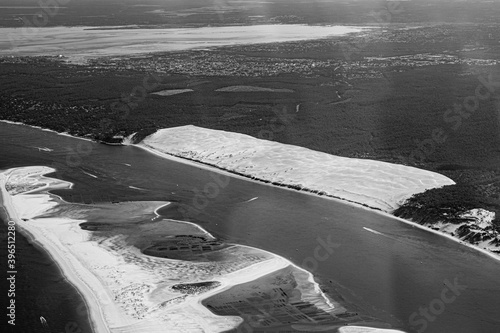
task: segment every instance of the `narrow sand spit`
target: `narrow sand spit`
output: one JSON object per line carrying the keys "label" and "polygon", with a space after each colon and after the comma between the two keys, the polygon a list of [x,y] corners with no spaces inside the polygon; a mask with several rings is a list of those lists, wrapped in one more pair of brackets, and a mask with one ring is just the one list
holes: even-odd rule
{"label": "narrow sand spit", "polygon": [[170,89],[168,90],[164,90],[156,92],[151,93],[152,95],[167,96],[171,96],[185,93],[189,92],[193,92],[195,90],[189,89]]}
{"label": "narrow sand spit", "polygon": [[7,46],[0,50],[0,55],[31,56],[40,55],[65,56],[70,62],[83,63],[88,59],[106,56],[129,56],[154,52],[165,52],[243,44],[282,42],[325,38],[333,36],[340,36],[374,28],[372,27],[331,26],[288,24],[277,25],[224,26],[220,27],[137,29],[126,27],[111,29],[91,27],[52,27],[32,28],[28,27],[14,28],[0,28],[0,44]]}
{"label": "narrow sand spit", "polygon": [[183,126],[174,128],[162,129],[146,138],[138,145],[162,153],[189,159],[242,175],[284,186],[328,195],[385,211],[391,211],[411,195],[433,188],[453,184],[452,180],[442,175],[428,171],[406,166],[371,160],[340,157],[296,146],[259,139],[243,134],[208,129],[192,126]]}
{"label": "narrow sand spit", "polygon": [[[56,188],[71,188],[71,183],[43,176],[56,170],[46,167],[24,167],[6,170],[0,174],[0,187],[4,205],[11,219],[15,221],[19,231],[29,236],[52,256],[65,276],[81,293],[89,309],[91,320],[96,332],[124,333],[145,332],[219,332],[231,329],[241,323],[241,318],[232,316],[217,316],[201,304],[203,299],[236,285],[248,282],[287,267],[298,268],[285,259],[265,251],[245,246],[233,245],[219,252],[225,258],[219,262],[193,262],[148,256],[126,242],[127,236],[117,233],[112,236],[96,234],[82,228],[79,224],[86,221],[85,216],[99,216],[108,222],[119,218],[121,226],[126,222],[122,215],[149,220],[148,229],[139,230],[139,234],[145,232],[156,233],[167,228],[169,232],[214,237],[195,224],[171,220],[151,220],[158,209],[168,203],[162,202],[130,202],[118,204],[84,205],[68,203],[45,191]],[[327,312],[340,306],[324,295],[310,273],[303,271],[309,275],[308,284],[301,284],[301,293],[305,299],[314,298],[317,306]],[[185,283],[196,283],[206,281],[214,281],[220,283],[215,289],[197,294],[183,294],[171,289],[180,282]]]}
{"label": "narrow sand spit", "polygon": [[246,86],[240,85],[238,86],[230,86],[222,88],[216,90],[216,92],[265,92],[284,93],[292,93],[295,91],[288,89],[269,88],[254,86]]}

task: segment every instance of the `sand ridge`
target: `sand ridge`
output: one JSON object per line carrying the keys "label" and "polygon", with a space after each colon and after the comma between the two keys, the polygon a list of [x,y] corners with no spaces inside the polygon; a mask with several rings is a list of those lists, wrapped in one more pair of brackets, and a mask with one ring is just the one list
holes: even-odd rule
{"label": "sand ridge", "polygon": [[138,145],[159,152],[200,162],[242,175],[320,194],[325,194],[388,212],[394,210],[405,200],[414,194],[433,188],[454,184],[452,180],[440,174],[412,167],[372,160],[341,157],[320,152],[301,147],[264,140],[237,133],[208,129],[189,125],[172,128],[162,129],[144,139]]}

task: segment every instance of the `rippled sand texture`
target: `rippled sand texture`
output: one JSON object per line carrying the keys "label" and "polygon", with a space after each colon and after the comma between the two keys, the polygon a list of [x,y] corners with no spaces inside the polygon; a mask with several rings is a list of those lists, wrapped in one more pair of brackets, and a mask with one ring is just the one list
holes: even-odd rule
{"label": "rippled sand texture", "polygon": [[429,189],[455,183],[451,179],[439,174],[417,168],[371,160],[340,157],[296,146],[259,139],[243,134],[208,129],[192,126],[183,126],[174,128],[162,129],[144,139],[139,145],[154,151],[194,160],[254,178],[299,189],[308,190],[318,194],[325,194],[386,211],[392,211],[404,200],[412,195]]}
{"label": "rippled sand texture", "polygon": [[[345,313],[345,309],[325,296],[314,281],[311,274],[294,266],[287,260],[268,252],[249,247],[223,243],[195,224],[163,218],[155,213],[157,208],[168,204],[164,202],[137,202],[94,204],[70,204],[44,191],[54,188],[72,188],[70,183],[42,176],[55,170],[45,167],[27,167],[8,170],[0,174],[0,183],[5,206],[10,216],[25,233],[29,233],[34,241],[47,250],[60,267],[67,279],[77,287],[86,300],[96,332],[219,332],[232,329],[243,322],[240,313],[219,316],[201,304],[204,299],[230,289],[235,286],[259,281],[259,287],[262,291],[283,288],[295,296],[290,301],[308,305],[309,315],[314,317],[318,312],[329,320]],[[252,298],[251,293],[245,296],[245,288],[239,288],[239,296]],[[317,323],[306,319],[308,327]]]}

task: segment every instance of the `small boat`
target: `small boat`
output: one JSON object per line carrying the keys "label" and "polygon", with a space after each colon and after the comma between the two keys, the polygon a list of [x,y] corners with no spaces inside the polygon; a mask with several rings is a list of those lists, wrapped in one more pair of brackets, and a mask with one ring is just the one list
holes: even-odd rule
{"label": "small boat", "polygon": [[40,316],[40,320],[42,324],[45,328],[49,328],[46,320],[43,316]]}

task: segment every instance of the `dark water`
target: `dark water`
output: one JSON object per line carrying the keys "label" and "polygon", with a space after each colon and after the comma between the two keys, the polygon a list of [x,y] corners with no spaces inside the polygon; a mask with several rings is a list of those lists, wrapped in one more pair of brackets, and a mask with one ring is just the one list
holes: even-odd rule
{"label": "dark water", "polygon": [[[225,240],[258,247],[286,257],[298,265],[312,270],[326,292],[338,299],[339,294],[345,304],[354,304],[361,311],[409,331],[434,332],[493,333],[500,332],[500,262],[447,239],[378,214],[326,199],[233,178],[214,178],[214,174],[195,166],[189,166],[159,158],[135,147],[115,147],[93,144],[82,144],[82,141],[25,127],[0,123],[0,168],[24,165],[51,165],[59,169],[57,176],[76,184],[73,190],[57,192],[67,200],[83,202],[114,200],[169,200],[177,202],[182,209],[170,208],[162,214],[192,220]],[[69,311],[54,319],[63,322],[73,320]],[[35,147],[49,147],[53,152],[40,151]],[[320,244],[331,243],[328,253]],[[363,228],[368,228],[379,232],[375,234]],[[130,189],[131,185],[145,190]],[[84,172],[96,175],[97,180]],[[204,189],[210,192],[202,197]]]}

